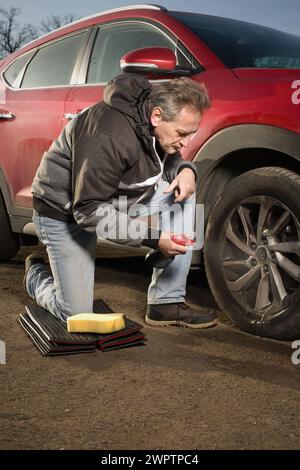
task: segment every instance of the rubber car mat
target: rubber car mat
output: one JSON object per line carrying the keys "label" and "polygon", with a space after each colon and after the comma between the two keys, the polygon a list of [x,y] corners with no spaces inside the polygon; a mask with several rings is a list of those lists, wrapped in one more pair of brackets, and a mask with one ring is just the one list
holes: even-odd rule
{"label": "rubber car mat", "polygon": [[111,349],[115,349],[118,347],[125,347],[125,345],[144,344],[143,342],[145,339],[145,335],[141,332],[137,331],[131,333],[126,336],[121,337],[117,338],[111,339],[108,338],[97,343],[97,348],[101,350],[102,351],[110,350]]}
{"label": "rubber car mat", "polygon": [[[116,338],[127,336],[132,333],[139,330],[144,326],[125,317],[126,327],[123,329],[111,334],[69,333],[66,328],[66,323],[57,318],[45,309],[35,304],[25,305],[25,308],[31,320],[41,332],[44,337],[51,343],[66,344],[95,344]],[[95,301],[93,306],[94,312],[99,314],[104,313],[113,313],[112,309],[103,301],[99,299]]]}
{"label": "rubber car mat", "polygon": [[31,321],[29,316],[25,313],[20,315],[19,321],[21,325],[30,337],[37,348],[42,354],[44,356],[62,355],[67,354],[72,354],[84,352],[92,352],[96,350],[96,347],[93,345],[79,345],[67,346],[67,347],[51,343],[41,335],[35,330],[35,325]]}
{"label": "rubber car mat", "polygon": [[132,341],[125,344],[122,344],[121,346],[117,344],[118,345],[112,345],[104,349],[101,348],[101,351],[104,352],[110,351],[118,349],[131,348],[129,347],[144,346],[145,344],[146,343],[142,340],[138,341]]}
{"label": "rubber car mat", "polygon": [[[120,331],[110,334],[67,333],[66,323],[58,319],[45,309],[35,304],[25,305],[26,313],[20,315],[19,321],[36,346],[44,356],[50,355],[73,354],[81,352],[89,352],[93,351],[97,348],[103,351],[144,344],[145,335],[140,331],[143,326],[135,321],[125,318],[126,327]],[[94,303],[93,309],[95,313],[109,313],[114,311],[102,300],[98,299]]]}

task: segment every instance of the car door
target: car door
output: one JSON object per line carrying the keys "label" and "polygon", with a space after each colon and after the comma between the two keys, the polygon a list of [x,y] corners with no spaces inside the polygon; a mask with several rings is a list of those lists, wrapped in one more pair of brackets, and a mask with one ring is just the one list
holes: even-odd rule
{"label": "car door", "polygon": [[137,21],[129,20],[101,25],[96,25],[87,47],[86,52],[79,75],[79,83],[72,88],[67,98],[66,105],[66,112],[70,119],[76,115],[85,108],[90,106],[103,98],[103,90],[108,81],[117,75],[121,73],[120,62],[121,57],[126,53],[137,48],[148,47],[153,46],[168,47],[174,51],[177,57],[178,65],[191,66],[189,61],[190,53],[173,37],[152,24],[148,24],[143,21]]}
{"label": "car door", "polygon": [[[5,179],[10,182],[11,198],[14,206],[31,207],[31,185],[36,171],[43,154],[49,147],[53,139],[57,137],[65,122],[65,100],[72,87],[71,83],[76,69],[76,64],[81,62],[80,53],[84,48],[88,39],[88,29],[59,39],[46,44],[31,52],[30,58],[19,72],[12,70],[13,64],[4,72],[4,79],[7,83],[7,88],[5,92],[5,103],[1,103],[1,114],[6,113],[7,118],[1,119],[0,125],[1,153],[1,164]],[[22,56],[18,60],[22,60]]]}

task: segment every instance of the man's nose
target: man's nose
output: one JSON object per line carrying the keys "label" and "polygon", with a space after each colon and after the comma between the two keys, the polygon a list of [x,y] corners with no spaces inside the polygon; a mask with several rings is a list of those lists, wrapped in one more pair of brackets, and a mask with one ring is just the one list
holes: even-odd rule
{"label": "man's nose", "polygon": [[180,143],[181,147],[187,147],[191,138],[190,134],[189,136],[186,136],[180,139]]}

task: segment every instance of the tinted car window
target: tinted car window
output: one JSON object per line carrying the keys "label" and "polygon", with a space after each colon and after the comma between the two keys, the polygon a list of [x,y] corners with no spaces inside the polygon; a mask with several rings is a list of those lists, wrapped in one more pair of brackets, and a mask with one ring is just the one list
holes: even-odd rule
{"label": "tinted car window", "polygon": [[26,70],[21,86],[23,88],[43,87],[65,85],[69,84],[73,71],[74,66],[83,40],[86,36],[88,32],[82,32],[82,33],[69,37],[51,44],[40,49],[29,64]]}
{"label": "tinted car window", "polygon": [[7,83],[13,87],[18,87],[20,83],[20,79],[25,66],[29,60],[33,55],[35,51],[33,51],[23,55],[14,61],[7,69],[4,73],[5,81],[6,79]]}
{"label": "tinted car window", "polygon": [[121,73],[120,60],[123,55],[132,50],[145,47],[167,47],[173,50],[177,55],[180,65],[189,66],[190,64],[184,53],[179,50],[174,42],[172,41],[162,32],[153,27],[143,24],[131,23],[120,25],[121,24],[111,25],[99,29],[97,35],[95,43],[92,52],[87,77],[87,83],[97,83],[106,82],[115,76]]}
{"label": "tinted car window", "polygon": [[300,68],[300,37],[255,24],[224,18],[190,13],[172,12],[168,13],[184,23],[208,45],[228,68]]}

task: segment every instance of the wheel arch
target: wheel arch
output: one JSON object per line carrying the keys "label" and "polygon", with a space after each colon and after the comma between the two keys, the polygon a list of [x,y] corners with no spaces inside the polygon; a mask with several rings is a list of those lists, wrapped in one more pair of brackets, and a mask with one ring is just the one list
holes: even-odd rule
{"label": "wheel arch", "polygon": [[0,192],[1,192],[8,215],[11,213],[11,209],[13,205],[11,193],[8,182],[3,171],[1,165],[0,168]]}
{"label": "wheel arch", "polygon": [[199,151],[194,160],[198,168],[197,202],[205,205],[205,224],[207,221],[211,210],[229,182],[234,178],[252,169],[268,166],[280,166],[300,174],[300,135],[284,129],[263,125],[237,125],[222,130],[210,138]]}
{"label": "wheel arch", "polygon": [[22,244],[36,244],[35,240],[36,238],[26,234],[22,233],[25,225],[31,221],[32,213],[32,209],[25,208],[20,206],[16,206],[13,202],[12,194],[10,188],[10,186],[0,165],[0,196],[3,201],[7,216],[8,224],[9,222],[10,229],[13,233],[18,235]]}

